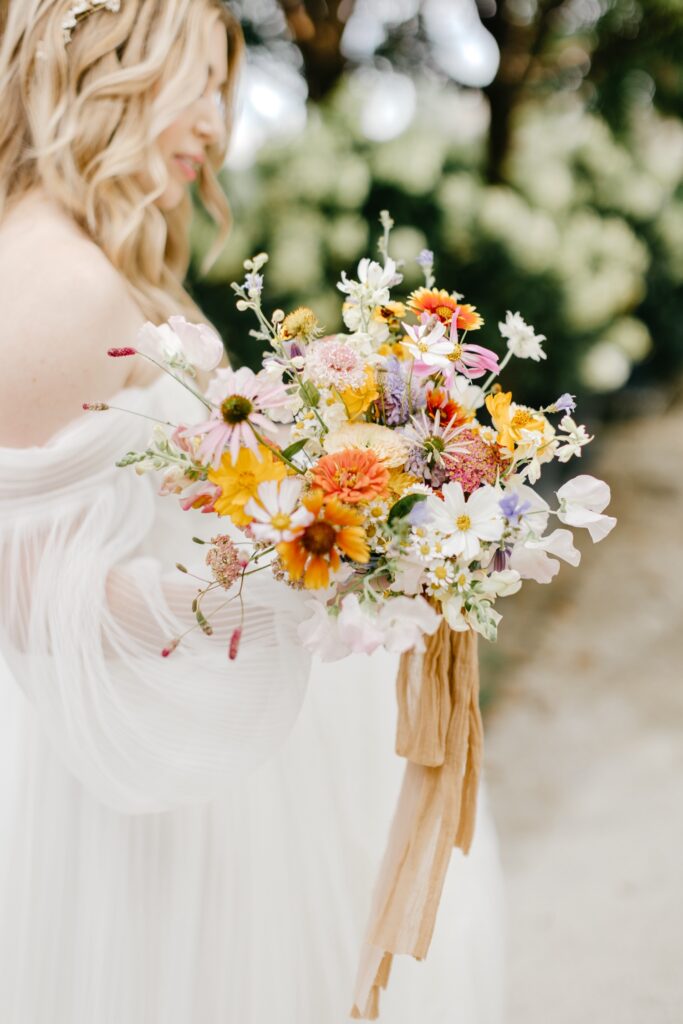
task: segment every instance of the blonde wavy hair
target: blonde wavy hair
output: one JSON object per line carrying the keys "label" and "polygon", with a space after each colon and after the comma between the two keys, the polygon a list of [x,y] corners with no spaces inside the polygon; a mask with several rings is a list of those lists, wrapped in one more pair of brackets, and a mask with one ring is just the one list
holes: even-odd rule
{"label": "blonde wavy hair", "polygon": [[177,312],[196,320],[202,315],[182,285],[189,263],[189,227],[193,209],[189,194],[175,210],[163,213],[155,204],[167,186],[167,167],[155,144],[159,135],[187,107],[188,97],[200,96],[205,87],[207,40],[218,18],[225,24],[228,38],[228,80],[225,87],[226,133],[221,143],[211,147],[199,177],[198,194],[219,229],[209,260],[220,251],[230,226],[229,207],[216,176],[224,161],[231,126],[235,84],[244,45],[240,26],[220,0],[123,0],[118,14],[99,9],[81,21],[67,46],[61,27],[74,0],[0,0],[0,93],[4,113],[0,125],[0,221],[11,204],[39,185],[86,231],[125,278],[138,305],[148,318],[158,323]]}

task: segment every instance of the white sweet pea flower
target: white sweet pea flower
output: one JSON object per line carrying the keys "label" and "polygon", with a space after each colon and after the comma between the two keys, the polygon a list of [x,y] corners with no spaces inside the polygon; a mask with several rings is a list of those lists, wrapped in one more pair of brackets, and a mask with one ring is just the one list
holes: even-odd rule
{"label": "white sweet pea flower", "polygon": [[351,594],[343,599],[337,621],[340,638],[352,652],[370,654],[382,645],[384,638],[384,633],[378,616],[362,606],[356,594]]}
{"label": "white sweet pea flower", "polygon": [[494,572],[487,576],[483,576],[476,586],[476,590],[482,595],[493,598],[509,596],[519,591],[522,585],[520,572],[513,568],[509,568],[496,572]]}
{"label": "white sweet pea flower", "polygon": [[460,594],[450,594],[446,599],[441,602],[441,608],[444,618],[452,630],[460,632],[468,630],[470,627],[464,612],[464,607],[463,596]]}
{"label": "white sweet pea flower", "polygon": [[443,554],[447,556],[461,555],[465,561],[472,561],[481,551],[481,541],[492,541],[501,539],[505,523],[499,506],[500,492],[495,488],[488,485],[481,486],[466,500],[462,487],[459,482],[449,482],[442,488],[443,501],[435,496],[426,499],[433,516],[431,525],[444,537],[442,546]]}
{"label": "white sweet pea flower", "polygon": [[516,357],[524,359],[529,358],[536,362],[547,358],[540,342],[546,341],[546,336],[535,334],[533,327],[527,324],[519,312],[514,313],[507,311],[506,320],[498,324],[500,332],[503,338],[507,339],[507,347]]}
{"label": "white sweet pea flower", "polygon": [[213,370],[223,358],[224,350],[220,337],[209,326],[202,324],[190,324],[182,316],[172,316],[167,323],[158,325],[148,322],[137,332],[136,347],[139,352],[170,367],[190,372],[194,368],[205,371]]}
{"label": "white sweet pea flower", "polygon": [[572,457],[581,457],[581,448],[593,440],[583,425],[579,425],[567,414],[560,422],[559,427],[566,433],[558,437],[559,445],[556,450],[557,459],[564,464]]}
{"label": "white sweet pea flower", "polygon": [[465,411],[473,412],[484,404],[485,398],[483,389],[477,385],[472,383],[468,378],[460,374],[455,373],[448,384],[448,391],[450,399],[454,401],[462,407]]}
{"label": "white sweet pea flower", "polygon": [[588,475],[581,475],[568,482],[557,491],[557,496],[560,501],[560,508],[557,514],[560,521],[568,525],[587,528],[594,543],[598,542],[609,534],[618,521],[613,517],[600,514],[609,503],[611,496],[610,488],[606,483]]}
{"label": "white sweet pea flower", "polygon": [[440,620],[438,615],[422,596],[412,598],[401,596],[386,601],[380,608],[378,619],[384,635],[383,645],[389,652],[400,653],[414,649],[419,652],[425,651],[424,634],[431,635],[438,629]]}
{"label": "white sweet pea flower", "polygon": [[330,662],[344,659],[350,652],[350,648],[341,637],[338,624],[337,617],[330,614],[322,602],[315,600],[311,600],[306,603],[311,612],[310,617],[299,624],[297,628],[298,635],[305,649],[311,653],[317,655],[323,662]]}
{"label": "white sweet pea flower", "polygon": [[[578,566],[581,558],[580,552],[574,547],[572,532],[562,529],[557,529],[547,536],[537,539],[530,538],[514,546],[509,561],[509,566],[518,572],[523,579],[532,579],[539,583],[549,583],[559,572],[560,562],[556,559],[560,558],[574,566]],[[558,556],[553,559],[550,555]]]}

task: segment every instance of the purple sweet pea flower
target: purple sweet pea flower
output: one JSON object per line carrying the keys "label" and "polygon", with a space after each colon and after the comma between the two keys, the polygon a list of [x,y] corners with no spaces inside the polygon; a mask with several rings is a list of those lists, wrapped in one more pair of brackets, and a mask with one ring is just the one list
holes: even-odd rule
{"label": "purple sweet pea flower", "polygon": [[555,403],[553,403],[552,410],[559,413],[560,412],[570,413],[574,411],[576,407],[575,396],[568,393],[565,393],[559,397]]}
{"label": "purple sweet pea flower", "polygon": [[502,498],[498,502],[500,509],[511,526],[518,526],[524,513],[531,507],[528,501],[521,502],[519,496],[515,493],[508,493]]}

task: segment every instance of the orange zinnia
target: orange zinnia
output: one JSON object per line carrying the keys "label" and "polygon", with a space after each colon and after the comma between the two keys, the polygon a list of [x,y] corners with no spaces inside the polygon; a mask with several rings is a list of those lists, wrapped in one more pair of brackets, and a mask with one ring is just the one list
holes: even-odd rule
{"label": "orange zinnia", "polygon": [[335,498],[326,499],[322,490],[314,490],[302,498],[302,503],[316,518],[301,530],[294,540],[277,544],[277,551],[286,571],[293,580],[303,579],[304,587],[311,590],[329,586],[330,572],[339,571],[342,553],[354,562],[367,563],[370,555],[365,533],[361,525],[362,517],[360,513],[343,505]]}
{"label": "orange zinnia", "polygon": [[389,476],[388,470],[382,465],[373,451],[353,448],[347,448],[322,457],[313,469],[313,481],[328,496],[333,496],[350,505],[368,501],[386,492]]}
{"label": "orange zinnia", "polygon": [[484,323],[483,319],[474,306],[462,303],[455,297],[445,290],[428,289],[422,286],[411,294],[408,301],[408,308],[418,316],[424,312],[437,317],[442,323],[449,324],[457,312],[457,329],[466,331],[478,329]]}

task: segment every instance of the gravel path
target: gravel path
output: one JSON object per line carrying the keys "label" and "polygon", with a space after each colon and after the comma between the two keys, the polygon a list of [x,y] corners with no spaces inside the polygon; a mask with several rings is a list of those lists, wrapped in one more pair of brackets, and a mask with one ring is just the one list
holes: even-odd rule
{"label": "gravel path", "polygon": [[611,483],[618,527],[601,545],[582,544],[586,562],[578,572],[563,564],[559,579],[547,588],[528,583],[526,593],[510,600],[494,659],[499,693],[487,717],[487,769],[489,789],[499,830],[508,896],[509,1024],[574,1024],[585,1019],[603,1024],[679,1024],[683,1019],[683,473],[683,410],[678,409],[661,418],[619,426],[608,438],[597,465],[586,468]]}

